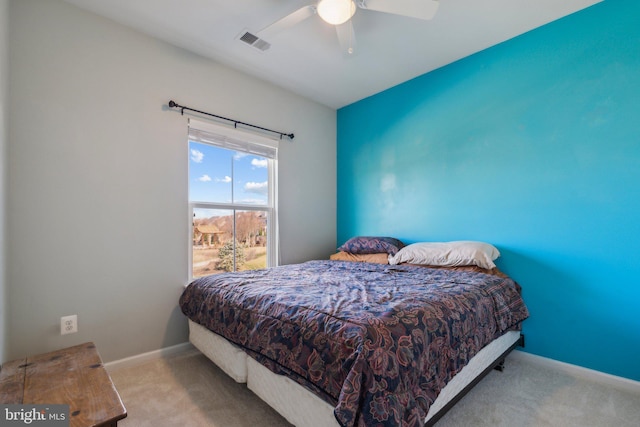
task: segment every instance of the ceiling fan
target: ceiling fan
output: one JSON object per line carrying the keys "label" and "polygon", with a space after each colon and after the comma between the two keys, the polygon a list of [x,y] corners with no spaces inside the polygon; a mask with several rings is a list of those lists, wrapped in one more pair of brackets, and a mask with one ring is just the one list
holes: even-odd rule
{"label": "ceiling fan", "polygon": [[239,39],[264,51],[270,47],[269,40],[277,34],[291,27],[316,14],[324,21],[335,26],[341,49],[346,55],[352,55],[355,51],[355,35],[351,19],[358,9],[368,10],[427,20],[432,19],[438,8],[439,4],[438,0],[320,0],[303,7],[269,25],[261,30],[255,35],[245,32]]}

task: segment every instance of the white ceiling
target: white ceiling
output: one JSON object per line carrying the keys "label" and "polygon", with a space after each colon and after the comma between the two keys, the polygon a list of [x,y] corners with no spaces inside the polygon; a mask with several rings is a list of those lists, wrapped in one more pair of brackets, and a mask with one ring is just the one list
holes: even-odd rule
{"label": "white ceiling", "polygon": [[83,8],[277,85],[336,109],[364,98],[596,3],[602,0],[443,0],[434,19],[427,21],[359,9],[352,19],[358,47],[354,56],[346,57],[340,50],[335,30],[316,15],[273,37],[270,49],[262,52],[238,40],[238,36],[245,30],[255,33],[282,17],[315,0],[64,0]]}

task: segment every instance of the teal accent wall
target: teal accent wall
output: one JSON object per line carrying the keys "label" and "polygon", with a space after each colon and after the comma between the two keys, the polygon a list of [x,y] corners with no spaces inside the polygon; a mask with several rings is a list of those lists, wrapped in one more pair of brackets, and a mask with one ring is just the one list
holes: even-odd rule
{"label": "teal accent wall", "polygon": [[407,242],[472,239],[494,243],[502,253],[497,265],[522,285],[523,295],[532,315],[523,325],[527,339],[526,352],[640,381],[640,194],[640,2],[626,0],[608,0],[339,110],[338,115],[338,245],[354,235],[389,235]]}

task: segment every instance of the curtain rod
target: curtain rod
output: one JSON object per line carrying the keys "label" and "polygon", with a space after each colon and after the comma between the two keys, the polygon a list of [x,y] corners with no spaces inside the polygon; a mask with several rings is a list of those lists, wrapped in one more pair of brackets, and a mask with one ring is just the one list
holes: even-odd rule
{"label": "curtain rod", "polygon": [[194,109],[184,106],[178,104],[171,99],[167,105],[171,108],[181,108],[181,114],[184,115],[184,110],[187,110],[210,116],[220,119],[232,122],[236,128],[238,124],[262,130],[263,131],[274,133],[279,135],[281,140],[285,136],[291,139],[291,140],[295,138],[293,133],[286,133],[273,130],[247,123],[232,119],[217,115]]}

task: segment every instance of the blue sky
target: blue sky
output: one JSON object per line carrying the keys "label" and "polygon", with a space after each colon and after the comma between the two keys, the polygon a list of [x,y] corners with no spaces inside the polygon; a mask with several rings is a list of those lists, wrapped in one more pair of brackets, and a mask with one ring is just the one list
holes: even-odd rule
{"label": "blue sky", "polygon": [[[257,205],[267,205],[268,197],[268,177],[267,158],[238,152],[206,144],[189,141],[189,195],[190,201],[227,203],[239,203]],[[233,186],[233,201],[232,198],[232,184]]]}

